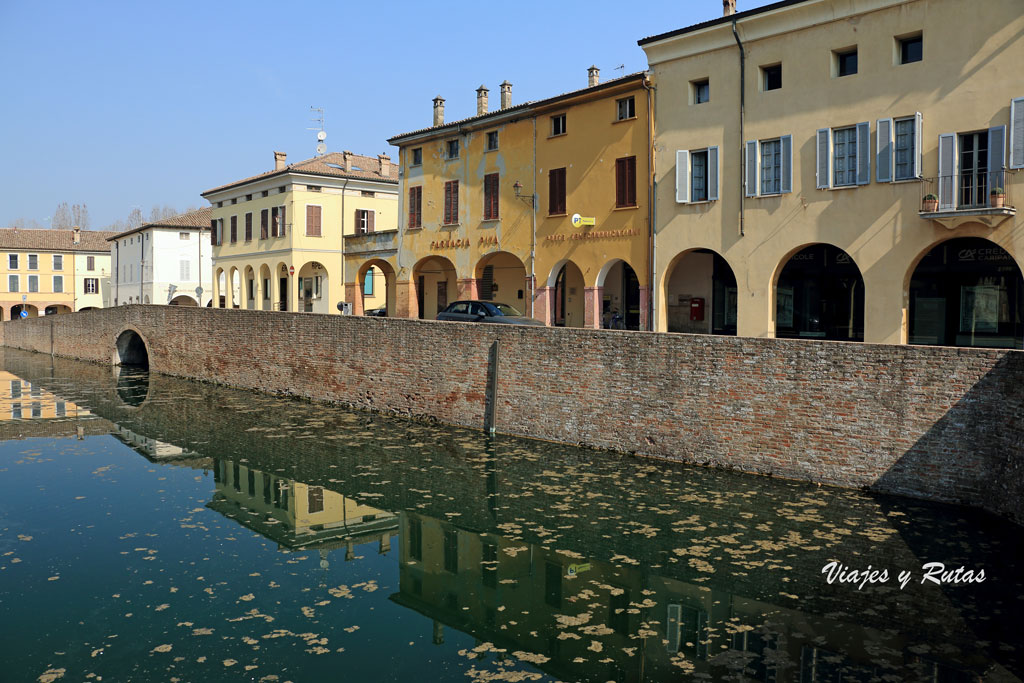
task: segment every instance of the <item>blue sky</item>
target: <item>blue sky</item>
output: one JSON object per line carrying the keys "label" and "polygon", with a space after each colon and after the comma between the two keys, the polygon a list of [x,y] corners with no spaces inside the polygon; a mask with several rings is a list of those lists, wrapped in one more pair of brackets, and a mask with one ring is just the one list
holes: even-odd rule
{"label": "blue sky", "polygon": [[[286,151],[290,163],[315,155],[311,106],[324,107],[328,150],[395,155],[386,138],[431,125],[433,96],[445,96],[448,121],[475,114],[475,88],[489,86],[492,110],[498,103],[498,83],[510,80],[514,104],[586,86],[586,68],[596,63],[603,80],[647,68],[638,39],[722,15],[720,0],[651,0],[631,6],[620,2],[424,2],[48,2],[0,0],[0,62],[6,88],[0,112],[0,188],[0,227],[22,218],[46,225],[59,202],[87,204],[94,230],[126,217],[135,206],[147,216],[153,205],[201,206],[201,191],[273,168],[273,150]],[[769,3],[762,0],[739,0],[740,11]]]}

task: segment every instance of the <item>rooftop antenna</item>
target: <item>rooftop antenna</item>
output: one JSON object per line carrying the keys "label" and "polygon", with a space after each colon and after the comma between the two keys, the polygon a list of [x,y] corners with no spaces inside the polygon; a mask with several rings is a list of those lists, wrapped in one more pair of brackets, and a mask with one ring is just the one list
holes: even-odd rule
{"label": "rooftop antenna", "polygon": [[326,152],[326,146],[325,141],[327,136],[324,127],[324,108],[311,106],[310,110],[316,114],[311,120],[320,125],[317,127],[307,127],[307,130],[312,130],[317,131],[316,136],[317,141],[316,152],[317,156],[323,156]]}
{"label": "rooftop antenna", "polygon": [[619,70],[624,71],[625,67],[625,65],[623,64],[621,64],[611,70]]}

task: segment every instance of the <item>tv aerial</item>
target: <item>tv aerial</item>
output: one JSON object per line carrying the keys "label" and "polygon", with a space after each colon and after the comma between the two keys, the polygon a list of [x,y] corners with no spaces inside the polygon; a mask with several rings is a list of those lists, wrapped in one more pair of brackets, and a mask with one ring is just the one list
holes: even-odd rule
{"label": "tv aerial", "polygon": [[317,141],[316,150],[317,157],[325,154],[327,149],[325,142],[327,135],[324,129],[324,108],[311,106],[310,110],[316,114],[311,120],[319,126],[315,127],[307,127],[307,130],[312,130],[317,131],[316,136]]}

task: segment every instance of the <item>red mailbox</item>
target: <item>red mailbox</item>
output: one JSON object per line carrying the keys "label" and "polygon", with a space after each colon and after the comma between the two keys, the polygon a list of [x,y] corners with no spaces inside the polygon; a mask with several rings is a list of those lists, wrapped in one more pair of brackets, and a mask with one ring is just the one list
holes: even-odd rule
{"label": "red mailbox", "polygon": [[692,298],[690,304],[690,321],[703,321],[705,318],[705,298]]}

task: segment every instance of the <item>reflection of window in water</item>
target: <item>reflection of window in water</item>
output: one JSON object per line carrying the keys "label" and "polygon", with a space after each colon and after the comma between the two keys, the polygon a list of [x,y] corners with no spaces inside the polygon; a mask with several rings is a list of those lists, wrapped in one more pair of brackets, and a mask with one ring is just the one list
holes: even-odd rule
{"label": "reflection of window in water", "polygon": [[41,389],[38,385],[32,384],[30,387],[30,395],[34,398],[41,397],[42,394]]}
{"label": "reflection of window in water", "polygon": [[418,519],[413,519],[409,521],[408,530],[408,551],[409,559],[418,561],[422,561],[422,522]]}
{"label": "reflection of window in water", "polygon": [[42,409],[41,411],[42,406],[41,402],[33,402],[31,405],[31,415],[33,418],[37,418],[41,417]]}
{"label": "reflection of window in water", "polygon": [[16,399],[22,397],[22,384],[20,380],[13,380],[10,382],[11,390],[11,398]]}
{"label": "reflection of window in water", "polygon": [[667,647],[668,652],[673,654],[679,652],[691,658],[706,660],[708,656],[708,643],[707,612],[696,608],[677,604],[669,604],[668,609],[666,632],[668,642]]}
{"label": "reflection of window in water", "polygon": [[66,403],[63,401],[57,401],[55,405],[55,415],[58,417],[62,417],[66,416]]}
{"label": "reflection of window in water", "polygon": [[11,407],[11,413],[12,419],[22,419],[22,407],[21,403],[13,403]]}
{"label": "reflection of window in water", "polygon": [[256,493],[255,478],[255,472],[250,469],[247,474],[248,482],[248,493],[250,497],[255,497]]}
{"label": "reflection of window in water", "polygon": [[562,583],[563,571],[560,565],[552,563],[546,563],[545,568],[545,603],[553,607],[561,607],[562,597]]}
{"label": "reflection of window in water", "polygon": [[241,492],[240,469],[240,465],[237,463],[233,463],[233,486],[236,492]]}
{"label": "reflection of window in water", "polygon": [[264,503],[268,505],[272,504],[271,483],[271,475],[265,473],[262,475],[263,483],[263,491]]}
{"label": "reflection of window in water", "polygon": [[495,588],[497,584],[498,552],[496,543],[484,543],[482,555],[482,582],[485,587]]}
{"label": "reflection of window in water", "polygon": [[322,487],[314,486],[310,486],[308,489],[308,513],[318,513],[324,511],[324,495]]}
{"label": "reflection of window in water", "polygon": [[732,649],[757,655],[753,658],[747,659],[744,668],[744,673],[748,676],[760,681],[777,681],[777,668],[768,664],[769,659],[772,655],[771,651],[777,649],[777,642],[773,639],[767,639],[763,634],[753,630],[749,630],[733,634],[732,641]]}
{"label": "reflection of window in water", "polygon": [[446,530],[444,533],[444,542],[443,546],[444,552],[444,569],[449,572],[458,573],[458,537],[456,531]]}
{"label": "reflection of window in water", "polygon": [[610,596],[609,607],[608,626],[617,633],[625,635],[629,634],[629,615],[628,611],[630,603],[630,592],[626,589],[615,587],[622,591],[616,595],[614,593]]}

